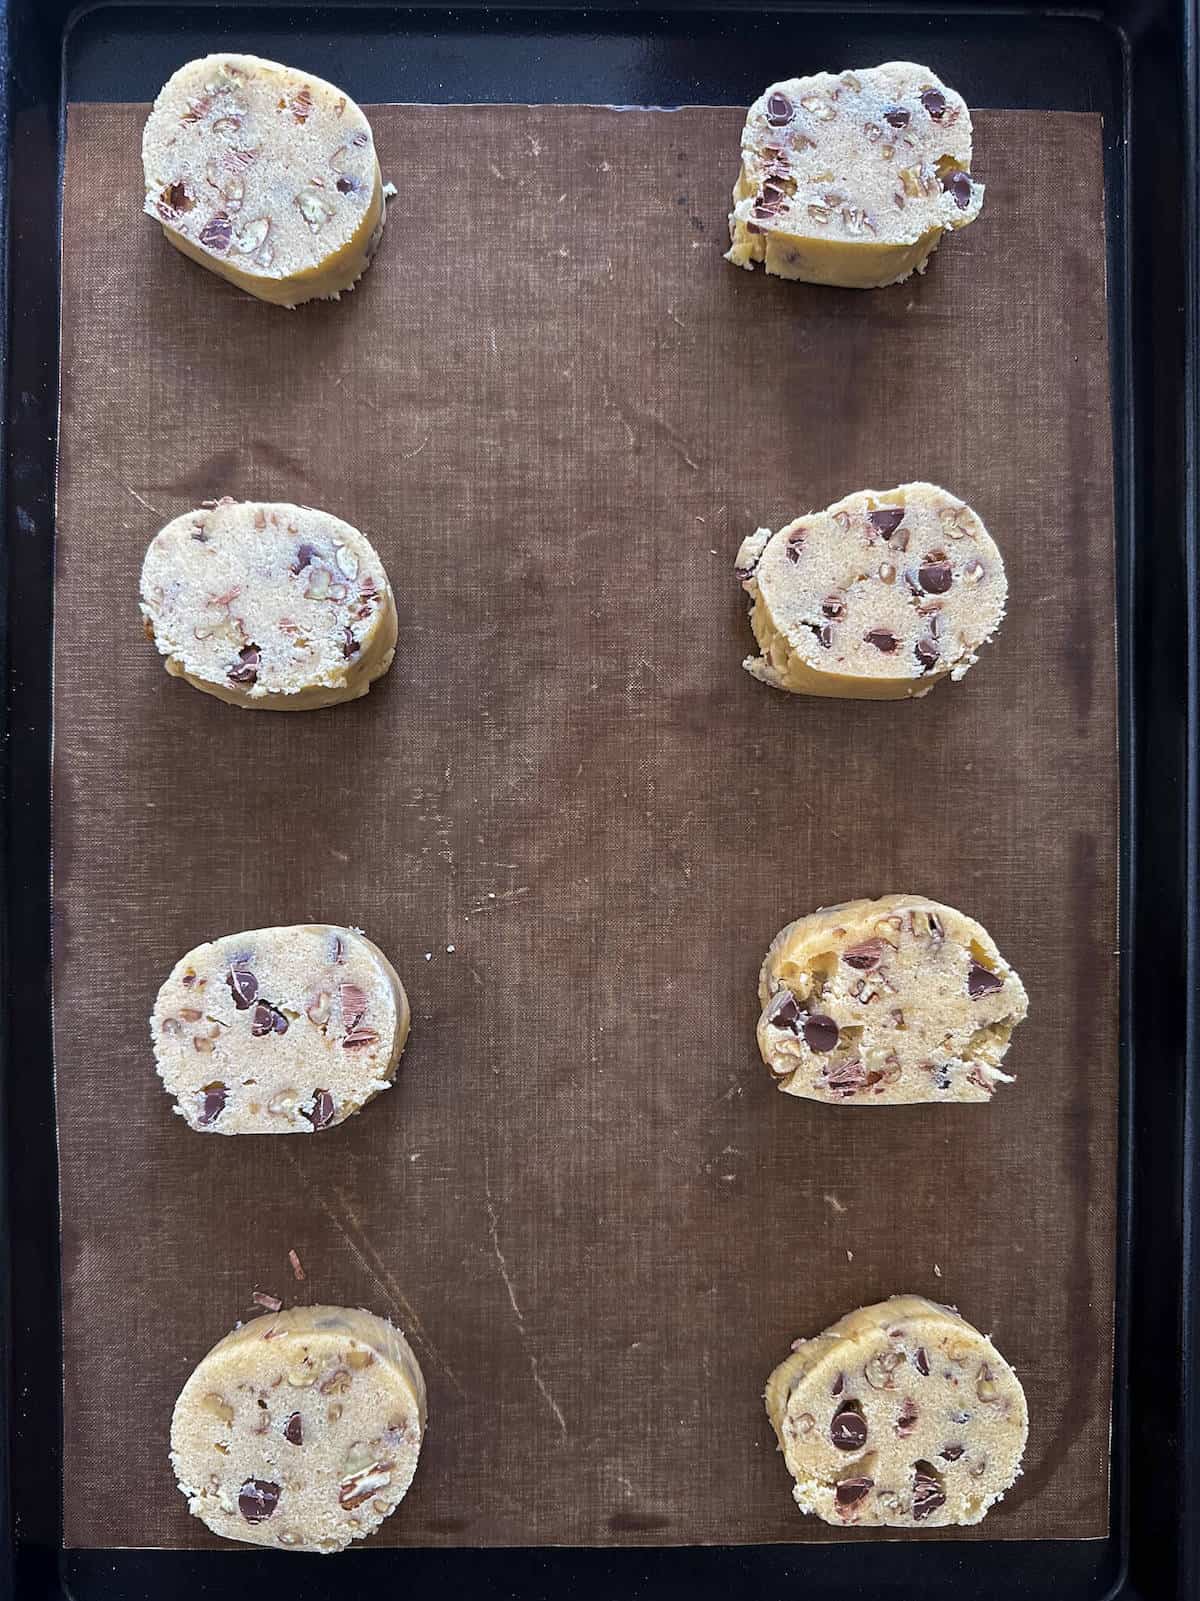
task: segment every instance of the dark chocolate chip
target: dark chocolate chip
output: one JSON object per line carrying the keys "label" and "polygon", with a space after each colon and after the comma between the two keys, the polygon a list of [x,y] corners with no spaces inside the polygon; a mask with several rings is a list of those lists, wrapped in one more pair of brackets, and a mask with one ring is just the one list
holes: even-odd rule
{"label": "dark chocolate chip", "polygon": [[868,1077],[867,1072],[859,1058],[854,1058],[848,1061],[828,1064],[824,1070],[825,1083],[830,1091],[841,1096],[851,1096],[866,1085]]}
{"label": "dark chocolate chip", "polygon": [[896,1423],[896,1433],[901,1438],[907,1438],[915,1428],[919,1415],[917,1405],[907,1396],[903,1401]]}
{"label": "dark chocolate chip", "polygon": [[176,180],[164,189],[161,197],[164,203],[172,210],[176,212],[186,212],[191,210],[195,203],[185,183],[181,180]]}
{"label": "dark chocolate chip", "polygon": [[312,544],[306,542],[299,546],[295,562],[291,565],[291,571],[296,574],[300,573],[315,559],[319,557],[320,553]]}
{"label": "dark chocolate chip", "polygon": [[967,209],[970,203],[972,188],[971,179],[967,173],[956,171],[945,176],[942,181],[944,190],[950,193],[959,209]]}
{"label": "dark chocolate chip", "polygon": [[927,593],[944,594],[950,589],[952,581],[952,570],[949,562],[945,560],[928,561],[919,568],[918,577],[921,586]]}
{"label": "dark chocolate chip", "polygon": [[359,186],[355,179],[345,176],[340,176],[336,182],[336,187],[337,191],[343,194],[349,194],[357,191]]}
{"label": "dark chocolate chip", "polygon": [[845,1378],[844,1372],[839,1372],[835,1378],[831,1387],[831,1394],[836,1397],[841,1394],[844,1388]]}
{"label": "dark chocolate chip", "polygon": [[253,1524],[259,1523],[269,1518],[275,1512],[280,1496],[280,1487],[278,1483],[256,1479],[248,1479],[241,1487],[238,1500],[239,1510],[246,1521]]}
{"label": "dark chocolate chip", "polygon": [[822,647],[827,649],[831,648],[832,642],[832,626],[828,622],[815,628],[815,632],[817,640]]}
{"label": "dark chocolate chip", "polygon": [[958,1460],[963,1456],[965,1448],[962,1444],[952,1444],[945,1447],[940,1454],[943,1459],[949,1462],[953,1462]]}
{"label": "dark chocolate chip", "polygon": [[936,641],[932,638],[927,636],[920,638],[915,647],[915,653],[919,662],[924,670],[932,669],[940,659],[940,651]]}
{"label": "dark chocolate chip", "polygon": [[773,126],[781,126],[790,121],[794,113],[794,108],[790,99],[781,93],[776,92],[769,95],[766,113],[768,123]]}
{"label": "dark chocolate chip", "polygon": [[927,1353],[924,1347],[919,1347],[915,1353],[914,1358],[914,1365],[919,1373],[924,1376],[928,1376],[930,1372],[929,1362]]}
{"label": "dark chocolate chip", "polygon": [[335,1103],[329,1091],[325,1089],[315,1089],[314,1093],[314,1105],[311,1111],[304,1114],[311,1121],[314,1131],[319,1131],[329,1126],[335,1114]]}
{"label": "dark chocolate chip", "polygon": [[197,1094],[198,1105],[197,1122],[200,1126],[209,1126],[218,1119],[225,1107],[227,1098],[227,1089],[224,1083],[215,1082],[203,1087]]}
{"label": "dark chocolate chip", "polygon": [[883,114],[884,120],[891,126],[898,129],[906,127],[911,119],[911,114],[906,108],[899,106],[888,107]]}
{"label": "dark chocolate chip", "polygon": [[946,107],[946,100],[944,95],[940,90],[930,89],[923,92],[920,97],[921,103],[929,116],[935,120],[941,120],[945,113]]}
{"label": "dark chocolate chip", "polygon": [[237,1010],[247,1010],[256,1000],[258,993],[258,982],[256,976],[248,967],[241,965],[233,965],[226,976],[226,982],[231,992]]}
{"label": "dark chocolate chip", "polygon": [[861,971],[869,971],[879,966],[883,953],[883,940],[875,938],[865,941],[844,950],[842,954],[842,960],[851,967]]}
{"label": "dark chocolate chip", "polygon": [[880,536],[888,540],[905,517],[905,507],[891,507],[878,509],[868,514],[868,521]]}
{"label": "dark chocolate chip", "polygon": [[874,1485],[874,1480],[866,1477],[855,1477],[844,1480],[837,1484],[835,1491],[836,1506],[841,1510],[850,1510],[864,1500]]}
{"label": "dark chocolate chip", "polygon": [[785,549],[787,558],[792,564],[799,564],[801,557],[802,541],[795,541],[789,540],[786,545]]}
{"label": "dark chocolate chip", "polygon": [[840,1450],[847,1451],[859,1450],[865,1443],[868,1433],[867,1422],[856,1405],[851,1404],[844,1407],[833,1417],[830,1429],[830,1437],[834,1446]]}
{"label": "dark chocolate chip", "polygon": [[878,628],[870,630],[863,636],[865,641],[885,654],[894,653],[898,647],[899,642],[896,636],[886,629]]}
{"label": "dark chocolate chip", "polygon": [[228,670],[227,676],[232,683],[249,686],[257,682],[259,668],[261,664],[261,655],[259,647],[252,643],[241,648],[239,652],[239,665]]}
{"label": "dark chocolate chip", "polygon": [[835,593],[830,593],[822,602],[821,609],[824,616],[832,620],[840,620],[846,614],[846,606],[842,597]]}
{"label": "dark chocolate chip", "polygon": [[837,1023],[829,1016],[822,1014],[814,1014],[805,1020],[802,1030],[805,1042],[814,1053],[823,1054],[832,1051],[837,1045],[840,1031]]}
{"label": "dark chocolate chip", "polygon": [[227,251],[232,237],[232,222],[225,213],[217,213],[204,226],[199,235],[200,243],[218,254]]}
{"label": "dark chocolate chip", "polygon": [[935,1510],[945,1504],[946,1497],[936,1470],[928,1463],[920,1462],[915,1465],[912,1513],[914,1520],[919,1521],[927,1517]]}
{"label": "dark chocolate chip", "polygon": [[286,1033],[288,1026],[288,1019],[283,1013],[268,1003],[260,1000],[256,1005],[250,1033],[255,1037],[263,1037],[273,1032],[281,1034]]}
{"label": "dark chocolate chip", "polygon": [[789,991],[784,991],[773,1000],[768,1008],[767,1021],[776,1028],[786,1028],[796,1033],[803,1014],[794,995]]}
{"label": "dark chocolate chip", "polygon": [[1000,990],[1003,986],[1003,978],[978,963],[973,963],[969,971],[967,985],[969,996],[975,998]]}
{"label": "dark chocolate chip", "polygon": [[361,647],[351,628],[347,624],[343,629],[343,656],[347,661],[360,652]]}
{"label": "dark chocolate chip", "polygon": [[285,1438],[294,1445],[299,1446],[303,1444],[303,1431],[301,1414],[298,1412],[291,1414],[286,1423],[284,1429]]}

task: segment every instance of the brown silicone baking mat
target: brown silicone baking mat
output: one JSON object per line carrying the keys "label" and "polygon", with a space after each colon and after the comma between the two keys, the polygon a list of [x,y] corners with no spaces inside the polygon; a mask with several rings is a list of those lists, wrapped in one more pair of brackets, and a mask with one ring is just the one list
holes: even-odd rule
{"label": "brown silicone baking mat", "polygon": [[[871,295],[786,285],[720,260],[742,111],[388,107],[372,113],[386,174],[400,185],[377,264],[344,302],[287,312],[257,304],[175,254],[137,210],[141,106],[72,107],[63,219],[62,411],[57,554],[55,737],[56,1047],[63,1208],[66,1542],[86,1546],[217,1546],[176,1491],[166,1459],[170,1407],[194,1362],[266,1293],[371,1307],[409,1331],[430,1384],[430,1429],[413,1491],[376,1541],[420,1545],[762,1542],[839,1538],[797,1512],[759,1397],[788,1344],[862,1303],[909,1290],[950,1302],[995,1338],[1025,1380],[1033,1422],[1025,1478],[971,1538],[1096,1537],[1106,1532],[1117,1088],[1113,549],[1100,124],[1094,116],[982,113],[975,164],[989,186],[982,221],[944,245],[925,278]],[[978,915],[1025,978],[1032,1006],[1008,1059],[1020,1078],[986,1107],[854,1111],[779,1096],[754,1047],[756,967],[778,927],[819,904],[897,889],[926,892]],[[740,670],[751,639],[731,562],[742,536],[851,491],[919,477],[945,483],[978,507],[1007,556],[1012,614],[965,684],[893,706],[784,697]],[[396,1089],[322,1138],[201,1138],[182,1125],[154,1076],[146,1022],[159,981],[187,947],[222,932],[314,918],[363,926],[407,980],[416,1020]],[[402,635],[393,672],[364,702],[301,716],[241,713],[167,678],[140,630],[136,582],[146,542],[173,515],[221,493],[317,503],[361,526],[383,555],[398,593]]]}

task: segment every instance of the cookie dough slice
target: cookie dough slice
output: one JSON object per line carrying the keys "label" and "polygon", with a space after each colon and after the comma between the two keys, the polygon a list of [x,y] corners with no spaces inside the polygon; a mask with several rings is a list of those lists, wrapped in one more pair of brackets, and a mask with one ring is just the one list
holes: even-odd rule
{"label": "cookie dough slice", "polygon": [[262,300],[290,307],[316,298],[333,299],[354,286],[370,262],[384,229],[385,193],[370,126],[361,109],[335,86],[313,75],[251,55],[217,54],[181,66],[160,91],[143,132],[145,212],[160,222],[168,241],[185,255]]}
{"label": "cookie dough slice", "polygon": [[773,940],[760,971],[757,1037],[760,1053],[783,1093],[824,1103],[872,1106],[935,1102],[987,1102],[999,1084],[1014,1082],[1000,1067],[1014,1029],[1027,1016],[1028,1000],[1022,982],[981,924],[955,909],[920,896],[895,894],[874,900],[859,900],[819,910],[787,925]]}
{"label": "cookie dough slice", "polygon": [[1015,1373],[991,1342],[952,1310],[917,1296],[899,1296],[848,1314],[816,1338],[794,1342],[791,1355],[769,1376],[766,1392],[767,1411],[795,1483],[793,1494],[800,1509],[836,1526],[930,1527],[978,1523],[1017,1479],[1028,1433],[1027,1401]]}
{"label": "cookie dough slice", "polygon": [[222,1537],[260,1545],[326,1553],[338,1551],[375,1530],[403,1499],[415,1472],[426,1420],[426,1386],[407,1339],[386,1320],[366,1311],[315,1305],[255,1318],[224,1337],[201,1361],[178,1396],[170,1425],[171,1464],[191,1512]]}
{"label": "cookie dough slice", "polygon": [[196,948],[179,961],[159,991],[150,1024],[158,1075],[177,1102],[175,1109],[197,1132],[222,1134],[314,1134],[343,1122],[392,1083],[410,1028],[410,1008],[402,983],[386,956],[359,931],[331,925],[295,925],[232,934]]}
{"label": "cookie dough slice", "polygon": [[285,503],[238,502],[228,496],[174,519],[152,540],[142,565],[140,602],[145,632],[163,656],[167,672],[230,704],[253,709],[296,711],[319,708],[363,696],[393,661],[398,631],[395,601],[381,560],[361,532],[327,512]]}
{"label": "cookie dough slice", "polygon": [[772,687],[807,695],[879,700],[921,697],[947,676],[958,682],[1004,619],[1008,584],[1000,553],[977,514],[961,500],[934,484],[915,482],[884,491],[859,490],[821,511],[799,517],[774,533],[762,528],[742,543],[736,558],[736,574],[751,598],[750,622],[761,653],[743,662],[747,671]]}
{"label": "cookie dough slice", "polygon": [[876,67],[786,80],[770,86],[750,108],[742,137],[742,159],[729,220],[732,243],[726,259],[748,269],[760,261],[767,272],[785,278],[855,288],[875,288],[899,282],[924,268],[945,232],[963,227],[978,217],[985,189],[971,177],[972,129],[970,114],[962,98],[926,67],[910,62],[891,62]]}

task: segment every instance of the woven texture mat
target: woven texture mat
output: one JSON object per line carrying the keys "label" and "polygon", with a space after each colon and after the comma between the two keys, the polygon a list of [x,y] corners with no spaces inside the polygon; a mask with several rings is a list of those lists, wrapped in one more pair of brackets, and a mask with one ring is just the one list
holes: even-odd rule
{"label": "woven texture mat", "polygon": [[[176,1492],[166,1458],[170,1407],[195,1361],[266,1293],[374,1308],[409,1331],[430,1384],[430,1430],[412,1493],[376,1540],[396,1544],[739,1543],[839,1538],[794,1509],[760,1396],[792,1338],[895,1291],[931,1294],[991,1332],[1026,1382],[1033,1422],[1025,1478],[971,1538],[1092,1537],[1105,1533],[1113,1288],[1117,1034],[1113,546],[1100,127],[1093,116],[983,113],[976,166],[989,185],[983,220],[943,246],[925,279],[870,295],[785,285],[720,261],[743,111],[388,107],[372,113],[385,172],[401,187],[376,265],[348,299],[290,313],[256,303],[179,257],[138,213],[141,106],[77,106],[70,111],[63,225],[62,409],[55,660],[55,1033],[62,1170],[67,1543],[91,1546],[216,1546]],[[901,889],[928,893],[979,917],[1026,980],[1032,1007],[1007,1061],[1020,1077],[988,1106],[854,1111],[779,1096],[754,1047],[757,964],[780,925],[826,902]],[[902,706],[787,698],[741,672],[752,642],[731,561],[743,535],[865,487],[917,477],[942,482],[978,508],[1007,557],[1012,614],[967,681]],[[175,1117],[154,1073],[146,1022],[159,982],[184,950],[215,934],[306,919],[358,924],[390,954],[411,990],[415,1025],[396,1088],[344,1126],[317,1138],[200,1138]],[[167,678],[139,626],[136,582],[147,541],[168,518],[222,493],[319,504],[364,529],[388,565],[402,617],[395,668],[364,702],[297,717],[236,711]]]}

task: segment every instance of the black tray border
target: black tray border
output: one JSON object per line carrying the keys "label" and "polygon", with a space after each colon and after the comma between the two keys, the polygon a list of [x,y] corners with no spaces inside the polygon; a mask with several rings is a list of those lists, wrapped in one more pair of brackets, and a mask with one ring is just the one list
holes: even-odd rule
{"label": "black tray border", "polygon": [[[1200,1309],[1195,1284],[1200,1167],[1195,1049],[1198,999],[1197,836],[1197,473],[1200,439],[1196,370],[1200,331],[1200,100],[1196,0],[1113,0],[1070,13],[1110,29],[1125,66],[1125,242],[1109,263],[1130,317],[1114,319],[1112,348],[1118,521],[1129,531],[1119,570],[1122,758],[1122,1195],[1112,1537],[1107,1542],[902,1543],[654,1550],[364,1551],[333,1571],[318,1559],[290,1558],[285,1577],[302,1598],[360,1587],[463,1585],[485,1596],[714,1596],[730,1584],[749,1595],[780,1596],[799,1582],[818,1595],[941,1593],[1174,1597],[1200,1596]],[[0,1498],[0,1594],[142,1596],[256,1593],[283,1572],[268,1553],[61,1552],[57,1210],[44,1197],[56,1161],[49,1035],[49,788],[51,551],[57,414],[58,203],[45,204],[59,156],[60,68],[64,38],[79,15],[63,0],[6,0],[0,13],[0,131],[4,138],[1,356],[4,366],[0,667],[4,670],[2,990],[6,1013],[0,1023],[0,1308],[4,1361],[0,1369]],[[690,12],[935,14],[920,4],[690,4],[683,0],[652,10],[635,0],[608,0],[597,15],[575,0],[545,5],[508,6],[525,30],[639,16],[647,33]],[[495,16],[482,0],[375,8],[444,19],[448,30]],[[943,15],[1064,16],[1064,7],[955,4],[935,8]],[[297,25],[362,8],[333,2],[301,13],[281,0],[253,8]]]}

